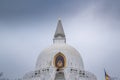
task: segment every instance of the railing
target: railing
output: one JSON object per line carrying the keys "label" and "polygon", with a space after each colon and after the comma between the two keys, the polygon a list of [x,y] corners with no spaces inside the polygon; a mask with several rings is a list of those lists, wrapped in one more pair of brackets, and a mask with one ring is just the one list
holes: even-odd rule
{"label": "railing", "polygon": [[[67,67],[69,68],[65,68],[61,70],[66,71],[66,69],[68,73],[78,74],[79,76],[79,78],[90,78],[94,80],[97,80],[95,75],[90,72],[82,70],[76,69],[71,67]],[[39,70],[28,72],[30,73],[25,74],[25,77],[24,75],[23,79],[27,79],[32,78],[41,77],[41,75],[48,74],[52,74],[50,73],[56,69],[52,67],[53,68],[49,67],[48,68],[44,68]]]}

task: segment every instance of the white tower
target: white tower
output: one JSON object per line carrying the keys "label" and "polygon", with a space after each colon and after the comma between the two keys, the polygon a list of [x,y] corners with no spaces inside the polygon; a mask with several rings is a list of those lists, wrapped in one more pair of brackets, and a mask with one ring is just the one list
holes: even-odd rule
{"label": "white tower", "polygon": [[53,41],[53,45],[52,45],[49,47],[43,50],[38,57],[36,64],[36,66],[35,70],[28,73],[24,75],[23,80],[36,80],[34,79],[39,80],[97,80],[95,75],[91,73],[84,70],[84,67],[81,55],[80,54],[76,49],[67,44],[66,43],[66,39],[65,35],[61,21],[62,20],[58,20],[58,22],[55,34],[54,35]]}

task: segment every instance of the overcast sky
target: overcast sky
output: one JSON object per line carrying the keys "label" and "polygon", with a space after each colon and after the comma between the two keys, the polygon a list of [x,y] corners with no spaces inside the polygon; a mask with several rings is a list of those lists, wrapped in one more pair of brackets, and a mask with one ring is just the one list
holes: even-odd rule
{"label": "overcast sky", "polygon": [[98,80],[104,80],[104,68],[105,68],[108,74],[113,77],[119,77],[120,75],[120,20],[120,0],[0,0],[0,72],[4,72],[5,76],[12,79],[21,77],[26,73],[34,70],[37,58],[40,53],[44,48],[49,47],[52,43],[53,36],[57,25],[58,18],[60,17],[63,25],[67,40],[67,44],[69,44],[77,49],[80,53],[83,59],[85,70],[94,73],[97,77]]}

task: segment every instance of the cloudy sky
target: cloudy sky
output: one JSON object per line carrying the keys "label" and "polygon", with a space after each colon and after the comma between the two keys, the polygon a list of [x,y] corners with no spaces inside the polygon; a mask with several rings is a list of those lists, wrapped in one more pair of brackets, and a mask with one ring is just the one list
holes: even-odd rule
{"label": "cloudy sky", "polygon": [[9,78],[15,79],[16,78],[20,78],[27,72],[34,70],[37,58],[41,51],[45,48],[51,45],[53,37],[56,27],[59,16],[61,18],[65,33],[66,35],[68,45],[69,44],[76,48],[80,53],[83,59],[84,63],[85,69],[93,73],[97,76],[98,80],[104,80],[104,68],[105,68],[109,75],[113,77],[119,77],[120,75],[120,21],[120,0],[0,0],[0,72],[4,72],[5,76]]}

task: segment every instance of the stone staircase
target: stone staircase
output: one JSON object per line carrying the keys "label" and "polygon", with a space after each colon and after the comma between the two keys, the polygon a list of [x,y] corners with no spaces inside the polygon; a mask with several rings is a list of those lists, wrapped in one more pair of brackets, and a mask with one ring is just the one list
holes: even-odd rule
{"label": "stone staircase", "polygon": [[60,72],[58,73],[56,73],[55,80],[65,80],[64,73]]}

